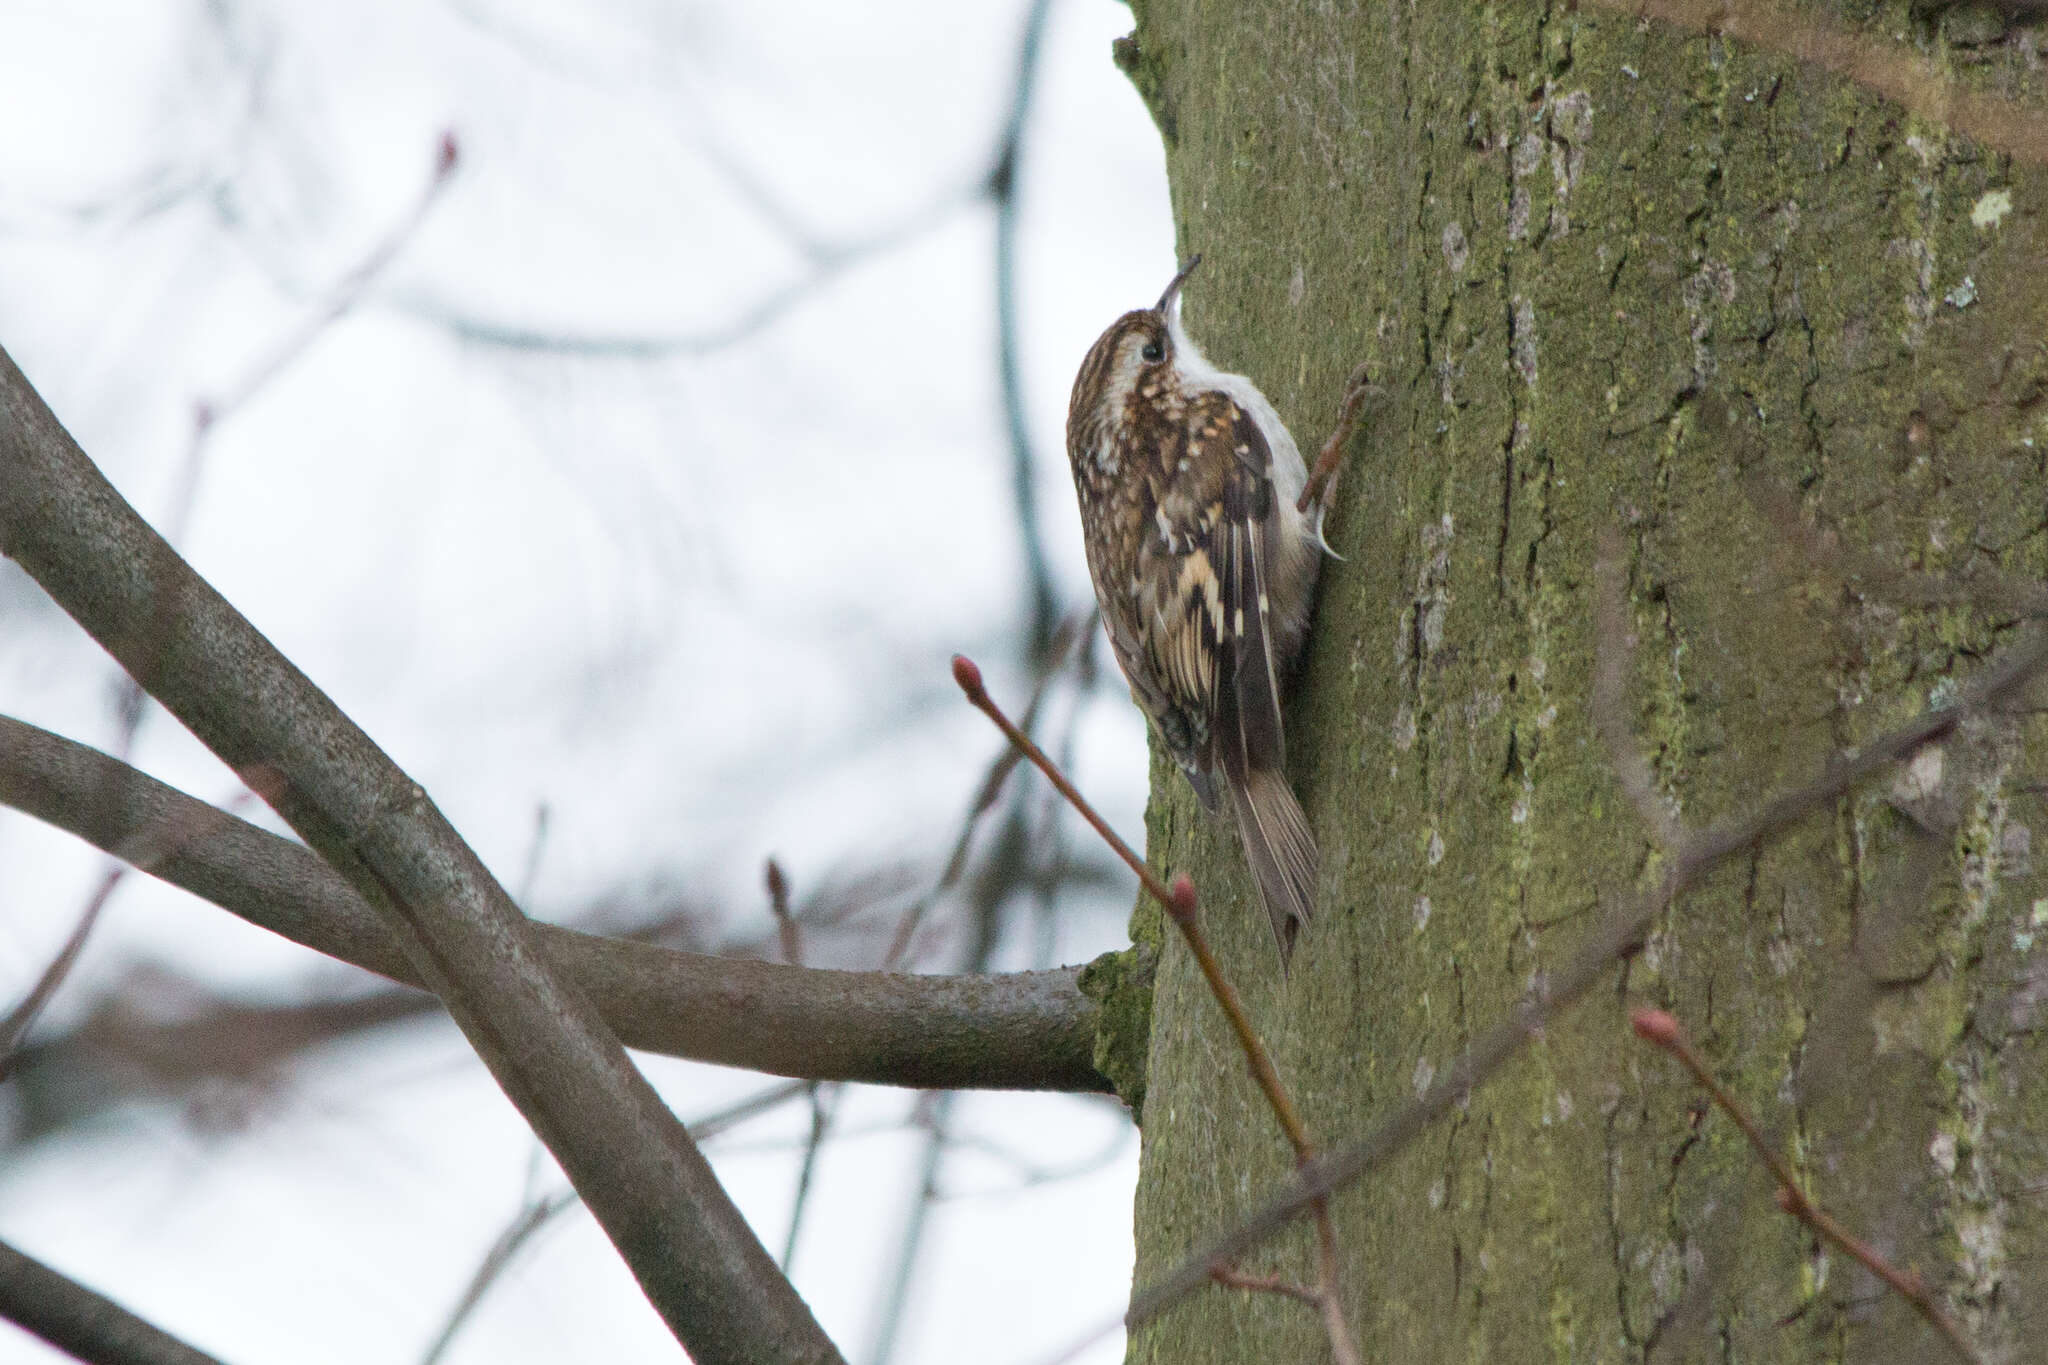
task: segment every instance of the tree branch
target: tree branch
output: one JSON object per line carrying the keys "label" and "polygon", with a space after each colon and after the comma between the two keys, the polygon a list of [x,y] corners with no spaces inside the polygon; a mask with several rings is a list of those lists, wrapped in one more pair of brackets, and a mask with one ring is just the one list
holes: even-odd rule
{"label": "tree branch", "polygon": [[1030,606],[1027,628],[1028,655],[1035,661],[1048,654],[1060,613],[1040,521],[1034,487],[1035,468],[1023,393],[1017,278],[1020,161],[1031,109],[1037,65],[1051,0],[1033,0],[1020,41],[1012,98],[988,186],[996,210],[995,297],[997,312],[998,370],[1010,456],[1013,506],[1022,542],[1027,594]]}
{"label": "tree branch", "polygon": [[237,772],[263,769],[265,798],[370,903],[423,981],[442,999],[492,1074],[564,1169],[672,1331],[698,1362],[839,1361],[839,1355],[718,1183],[709,1165],[587,999],[540,955],[527,921],[422,790],[156,534],[109,485],[4,353],[0,353],[0,546],[204,743]]}
{"label": "tree branch", "polygon": [[7,1244],[0,1241],[0,1316],[89,1365],[220,1365],[220,1361],[166,1333],[110,1299]]}
{"label": "tree branch", "polygon": [[[1078,969],[966,977],[835,971],[694,954],[542,924],[530,926],[542,955],[588,994],[624,1043],[637,1049],[804,1079],[844,1080],[932,1089],[985,1088],[1107,1092],[1111,1085],[1092,1065],[1098,1006],[1078,991]],[[171,828],[194,830],[145,870],[256,925],[318,951],[408,985],[424,983],[367,903],[311,851],[196,800],[91,748],[0,716],[0,805],[12,806],[117,855],[140,830]]]}
{"label": "tree branch", "polygon": [[[521,1250],[553,1220],[581,1203],[573,1188],[563,1188],[527,1199],[518,1214],[499,1235],[485,1255],[439,1333],[422,1358],[421,1365],[437,1365],[487,1295],[507,1271]],[[693,1138],[701,1143],[751,1118],[771,1110],[801,1093],[805,1087],[784,1083],[688,1125]]]}

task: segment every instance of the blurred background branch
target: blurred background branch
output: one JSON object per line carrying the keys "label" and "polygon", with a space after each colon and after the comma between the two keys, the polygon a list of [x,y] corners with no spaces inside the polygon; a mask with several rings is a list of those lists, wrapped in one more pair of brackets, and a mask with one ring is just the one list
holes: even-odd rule
{"label": "blurred background branch", "polygon": [[[658,15],[603,4],[568,17],[467,0],[446,6],[171,5],[109,25],[105,15],[0,17],[25,126],[71,129],[0,152],[0,280],[14,352],[125,495],[416,774],[526,908],[595,932],[539,931],[603,979],[651,1044],[709,1022],[687,1051],[894,1084],[1106,1085],[1092,1065],[1094,1007],[1057,965],[1117,946],[1130,883],[1087,842],[1068,849],[1060,812],[1034,778],[1011,776],[987,819],[963,815],[991,749],[942,676],[948,654],[972,647],[1006,686],[1043,691],[1048,729],[1129,829],[1144,797],[1141,727],[1092,669],[1051,670],[1061,603],[1087,598],[1057,450],[1067,376],[1107,309],[1150,294],[1171,252],[1157,142],[1140,104],[1103,54],[1130,19],[1119,5],[1020,3],[982,15],[918,5],[766,16],[716,3]],[[291,1303],[222,1196],[199,1218],[82,1217],[70,1163],[108,1160],[130,1180],[186,1190],[195,1170],[241,1189],[262,1152],[403,1131],[407,1161],[444,1171],[423,1203],[496,1226],[528,1160],[486,1157],[505,1124],[424,995],[335,972],[40,829],[0,817],[0,894],[29,909],[0,942],[16,994],[40,1000],[4,1101],[22,1173],[0,1188],[0,1220],[115,1289],[174,1297],[173,1324],[207,1312],[187,1269],[241,1280],[245,1302]],[[956,1177],[933,1217],[987,1230],[989,1265],[1011,1265],[1019,1229],[1102,1220],[1088,1256],[985,1309],[950,1285],[989,1278],[970,1254],[920,1261],[900,1356],[951,1358],[959,1321],[1014,1314],[1024,1335],[1058,1336],[1033,1297],[1114,1299],[1128,1263],[1129,1127],[1104,1100],[978,1094],[955,1102],[939,1148]],[[721,1147],[720,1171],[842,1340],[870,1331],[888,1291],[836,1250],[844,1232],[919,1197],[932,1111],[900,1093],[854,1087],[761,1117],[761,1139]],[[183,733],[76,683],[104,663],[9,564],[0,568],[0,710],[129,755],[166,784],[139,808],[129,769],[110,768],[121,817],[73,813],[99,844],[152,827],[151,805],[232,780]],[[359,901],[302,878],[305,852],[239,821],[161,860],[163,878],[383,962]],[[378,1322],[418,1326],[449,1301],[415,1289],[459,1264],[426,1231],[404,1248],[331,1249],[347,1266],[392,1265]],[[425,1222],[408,1163],[365,1162],[345,1203]],[[784,858],[807,975],[772,961],[785,928],[748,889],[770,848]],[[707,1112],[745,1078],[648,1057],[642,1063],[684,1113]],[[1043,1171],[1075,1173],[1016,1208],[1005,1136],[1023,1130]],[[634,1312],[580,1281],[574,1309],[631,1338]],[[464,1334],[480,1343],[546,1300],[497,1298]],[[861,969],[949,967],[986,955],[995,973],[963,984]],[[548,1284],[570,1284],[557,1257],[602,1267],[573,1232],[547,1242]],[[461,129],[461,175],[418,164],[447,128]],[[325,1192],[321,1179],[280,1184],[257,1223]],[[503,1344],[538,1351],[553,1326],[528,1324]],[[88,903],[98,928],[62,953]],[[824,968],[847,997],[809,991]]]}
{"label": "blurred background branch", "polygon": [[[1095,1008],[1075,987],[1075,969],[964,977],[830,971],[684,953],[641,940],[675,927],[657,920],[635,926],[635,935],[604,937],[536,924],[540,942],[598,1001],[615,1029],[632,1046],[773,1072],[902,1084],[1103,1090],[1109,1084],[1092,1068]],[[26,810],[114,851],[142,830],[202,828],[147,869],[253,922],[369,971],[417,985],[414,972],[360,898],[310,851],[183,796],[137,772],[117,772],[115,760],[26,725],[0,717],[0,803]],[[194,1055],[231,1073],[247,1071],[250,1057],[225,1039],[260,1024],[249,1042],[262,1062],[342,1032],[438,1010],[432,998],[397,991],[293,1006],[242,1007],[214,1000],[184,1020],[139,1024],[135,1001],[164,991],[140,991],[133,979],[78,1031],[90,1051],[124,1057],[149,1074],[170,1075],[169,1058],[193,1043],[209,1044]],[[47,1066],[64,1054],[64,1043],[47,1039],[21,1058],[23,1066]]]}

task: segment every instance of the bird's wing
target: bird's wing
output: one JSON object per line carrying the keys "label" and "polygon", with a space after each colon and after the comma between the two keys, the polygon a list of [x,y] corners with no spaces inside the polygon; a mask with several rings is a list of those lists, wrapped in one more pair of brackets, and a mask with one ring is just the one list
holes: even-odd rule
{"label": "bird's wing", "polygon": [[1268,913],[1285,968],[1295,942],[1312,911],[1319,856],[1305,816],[1285,776],[1285,739],[1267,572],[1271,560],[1268,543],[1278,511],[1270,450],[1255,421],[1226,395],[1212,392],[1199,401],[1191,431],[1199,441],[1228,441],[1230,461],[1214,461],[1223,473],[1212,540],[1221,547],[1213,557],[1219,568],[1221,616],[1218,662],[1222,690],[1215,700],[1211,753],[1213,766],[1221,769],[1260,902]]}

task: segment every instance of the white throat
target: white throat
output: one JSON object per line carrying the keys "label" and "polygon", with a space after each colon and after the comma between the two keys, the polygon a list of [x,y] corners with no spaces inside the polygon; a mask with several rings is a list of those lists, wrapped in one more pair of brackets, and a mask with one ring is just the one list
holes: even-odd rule
{"label": "white throat", "polygon": [[1189,393],[1215,389],[1228,395],[1253,418],[1267,442],[1273,457],[1273,480],[1277,493],[1291,503],[1306,483],[1307,469],[1292,437],[1270,402],[1247,376],[1218,370],[1188,335],[1182,323],[1180,301],[1176,298],[1168,309],[1165,320],[1172,346],[1175,370]]}

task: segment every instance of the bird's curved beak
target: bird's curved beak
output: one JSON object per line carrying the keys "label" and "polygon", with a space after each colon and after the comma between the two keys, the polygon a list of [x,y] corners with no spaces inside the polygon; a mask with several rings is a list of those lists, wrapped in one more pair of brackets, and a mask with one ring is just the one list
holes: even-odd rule
{"label": "bird's curved beak", "polygon": [[1166,313],[1185,283],[1202,261],[1202,256],[1197,254],[1187,262],[1170,282],[1162,294],[1154,310],[1162,315]]}

